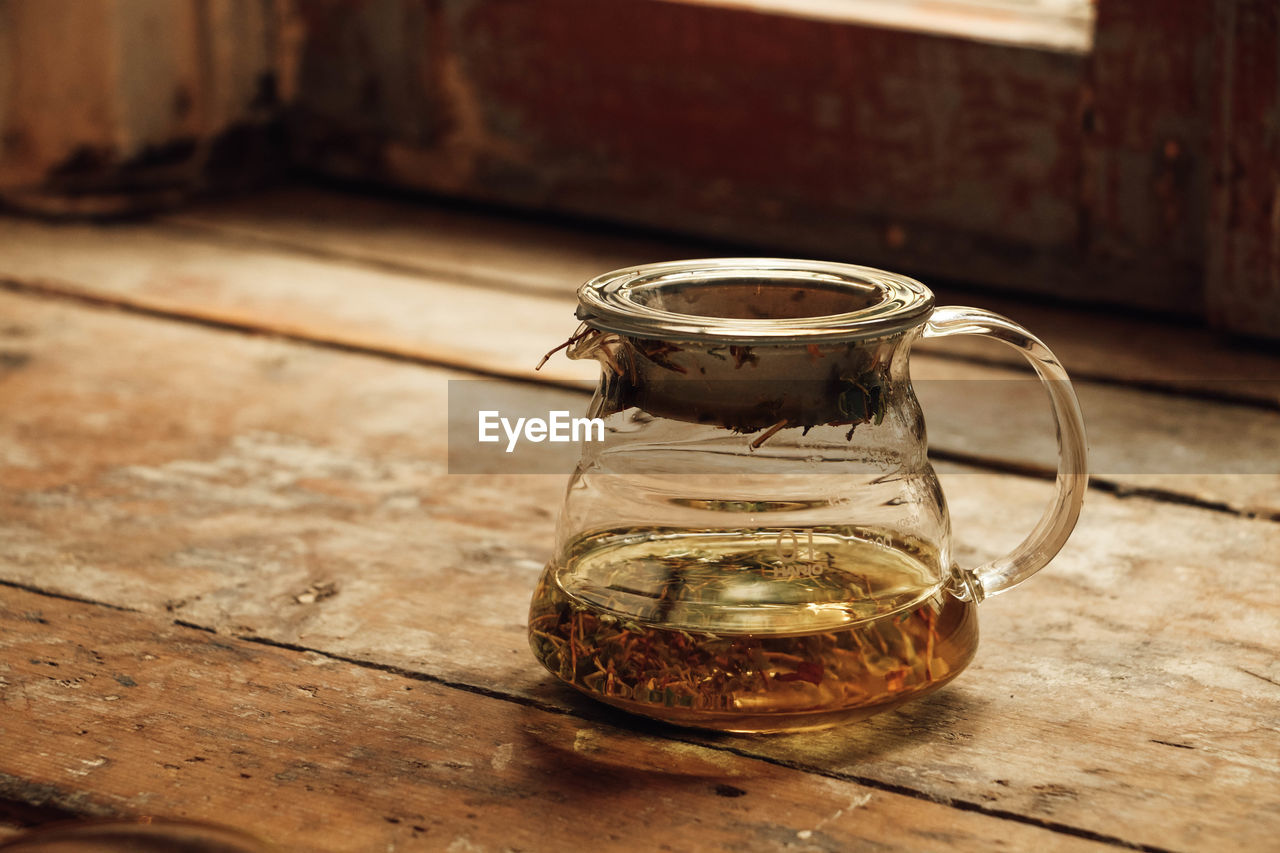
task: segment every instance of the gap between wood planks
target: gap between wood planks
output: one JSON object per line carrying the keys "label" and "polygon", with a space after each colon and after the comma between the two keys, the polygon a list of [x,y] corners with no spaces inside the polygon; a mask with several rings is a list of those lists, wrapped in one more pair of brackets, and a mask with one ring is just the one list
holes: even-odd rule
{"label": "gap between wood planks", "polygon": [[[193,355],[198,355],[200,364],[208,363],[209,356],[225,350],[229,354],[243,351],[261,356],[266,338],[249,336],[230,336],[214,334],[187,326],[166,323],[153,325],[157,327],[152,330],[157,336],[158,341],[167,343],[167,347],[180,346],[189,339],[193,345],[200,343],[201,347],[192,349]],[[403,377],[406,382],[411,383],[407,387],[414,387],[428,377],[432,377],[432,386],[439,394],[438,370],[431,368],[396,364],[386,361],[368,361],[361,359],[352,359],[330,351],[326,357],[323,349],[316,347],[308,347],[298,352],[298,361],[303,362],[312,362],[318,359],[326,364],[344,364],[344,369],[359,370],[363,376],[380,376],[384,375]],[[58,307],[60,303],[50,300],[22,297],[13,300],[15,309],[20,309],[23,301],[30,303],[26,310],[33,316],[42,316],[47,313],[54,317],[67,313],[67,320],[50,327],[73,331],[80,327],[68,325],[70,318],[80,311],[86,324],[84,328],[90,331],[104,325],[120,328],[125,333],[134,326],[145,327],[147,321],[137,318],[131,319],[128,313],[107,312],[100,309],[91,311],[83,311],[73,306]],[[327,641],[320,644],[331,649],[338,653],[370,658],[415,669],[426,669],[445,678],[471,682],[479,681],[492,689],[529,695],[528,691],[515,691],[509,682],[500,680],[484,679],[472,674],[467,668],[441,668],[435,659],[428,665],[414,658],[397,660],[384,657],[381,649],[377,649],[377,655],[370,649],[355,647],[335,647],[328,645]],[[964,787],[954,790],[948,790],[949,785],[942,788],[929,783],[929,776],[921,776],[918,780],[898,775],[886,775],[882,773],[871,773],[887,783],[908,785],[928,793],[931,799],[942,802],[954,797],[964,801],[976,801],[1006,808],[1010,807],[1008,803],[1002,802],[991,803],[981,792]],[[1067,823],[1086,827],[1097,832],[1127,836],[1129,831],[1118,828],[1115,824],[1100,824],[1084,816],[1088,813],[1073,812],[1074,816],[1054,815],[1051,809],[1048,815],[1034,807],[1018,807],[1017,812],[1043,817],[1047,817]],[[808,755],[803,751],[788,754],[785,750],[782,754],[774,752],[775,757],[787,760],[829,768],[836,772],[861,775],[867,775],[869,770],[860,763],[832,766],[819,751],[810,751]],[[186,617],[202,623],[216,626],[227,633],[242,632],[246,630],[234,625],[227,625],[218,617],[206,611],[206,615]],[[136,369],[136,364],[131,365],[131,360],[144,352],[152,353],[156,352],[155,347],[142,350],[125,349],[119,352],[127,352],[130,356],[121,365],[125,373],[118,371],[114,374],[106,374],[103,378],[111,376],[128,376],[130,371]],[[107,588],[103,587],[102,594],[85,591],[77,593],[103,598],[131,606],[144,606],[139,602],[113,595],[106,595]],[[98,349],[91,342],[97,339],[96,333],[87,338],[77,334],[75,339],[80,341],[81,357]],[[274,639],[315,645],[316,641],[294,636],[275,634],[273,627],[271,635]],[[156,368],[153,361],[149,376],[152,380],[173,375],[173,368]],[[1179,740],[1177,727],[1150,733],[1171,740]],[[1220,517],[1216,522],[1213,516],[1204,516],[1201,520],[1207,524],[1241,526]],[[1146,838],[1148,843],[1177,848],[1179,843],[1175,840],[1166,841],[1160,838]],[[1038,490],[1043,487],[1033,485],[1030,480],[1023,480],[1022,486],[1018,486],[1014,478],[1008,478],[1012,481],[1009,485],[1015,488]],[[64,373],[68,370],[74,371],[76,362],[71,360],[54,363],[58,370]],[[21,580],[25,582],[40,585],[46,585],[38,570],[36,574],[31,574]],[[1173,753],[1179,758],[1193,755],[1193,753],[1159,747],[1152,752]],[[167,385],[163,384],[156,389],[162,392],[160,398],[151,393],[152,399],[164,400],[164,394],[177,391],[181,386],[175,385],[166,392],[162,391]],[[1161,515],[1156,507],[1147,504],[1138,514],[1145,515],[1150,514]],[[1253,560],[1254,567],[1265,577],[1262,571],[1266,560],[1263,556],[1263,560]],[[56,379],[58,373],[45,374],[45,382]],[[14,317],[25,317],[27,312],[15,310]],[[549,698],[534,692],[534,697],[545,701]],[[747,743],[747,748],[758,749],[760,744]],[[1112,746],[1124,742],[1113,738],[1110,742]],[[313,357],[309,359],[304,356],[308,349],[313,353]],[[113,339],[109,336],[101,338],[105,343]],[[37,353],[34,360],[38,362],[43,361]],[[94,385],[86,385],[84,390],[91,390]],[[1135,511],[1132,506],[1127,512],[1132,515]],[[1169,510],[1169,515],[1177,515],[1177,511]],[[163,326],[169,326],[169,331],[165,334]],[[1268,532],[1260,528],[1257,533],[1262,534]],[[252,425],[261,426],[256,418]],[[1278,529],[1267,525],[1273,533]],[[1193,515],[1183,510],[1183,514],[1187,516]],[[1200,565],[1210,565],[1204,561],[1200,561]],[[551,701],[557,701],[558,697],[551,697]],[[1141,826],[1143,823],[1136,823],[1131,826]],[[1139,841],[1143,840],[1140,836],[1133,839]],[[234,386],[239,387],[240,383],[235,381]],[[158,364],[167,364],[163,359]],[[268,405],[266,410],[270,411],[272,406]],[[1104,549],[1101,553],[1105,555],[1108,552]],[[40,324],[35,324],[35,328],[40,328]],[[1110,499],[1099,502],[1105,504]],[[1152,567],[1159,571],[1161,567]],[[1214,706],[1205,706],[1208,710]],[[506,705],[509,709],[515,706]],[[112,315],[118,319],[112,320]],[[183,332],[183,327],[189,331]]]}
{"label": "gap between wood planks", "polygon": [[[581,394],[585,392],[579,383],[531,376],[523,373],[478,367],[466,361],[432,357],[382,347],[335,340],[316,335],[275,329],[255,323],[212,318],[146,304],[118,296],[106,296],[48,280],[24,280],[0,275],[0,290],[40,298],[75,302],[83,305],[244,334],[276,338],[307,346],[425,366],[446,368],[478,376],[546,388],[557,388]],[[1122,498],[1142,498],[1157,502],[1184,505],[1243,518],[1280,522],[1280,512],[1253,511],[1167,489],[1132,486],[1109,478],[1091,475],[1088,487]],[[1052,480],[1057,473],[1049,468],[961,452],[930,448],[930,456],[936,459],[1000,473]],[[1160,391],[1173,396],[1187,396],[1174,389],[1161,386]],[[1131,383],[1111,378],[1109,384],[1136,387]],[[1259,400],[1250,400],[1248,404],[1267,409],[1272,408]],[[955,356],[956,361],[977,361],[965,356]]]}
{"label": "gap between wood planks", "polygon": [[[1121,848],[1156,853],[1173,853],[1169,848],[1132,842],[1122,838],[1055,821],[1038,818],[955,798],[937,798],[908,787],[854,774],[828,770],[801,762],[772,757],[713,740],[681,735],[683,731],[639,718],[632,718],[634,727],[667,739],[809,774],[821,776],[993,818],[1012,821],[1056,833]],[[233,631],[224,635],[243,641],[288,651],[315,655],[331,660],[416,681],[428,683],[591,723],[612,724],[612,720],[600,714],[592,714],[589,706],[579,709],[565,707],[479,685],[462,682],[402,667],[259,636],[243,635]],[[13,815],[22,827],[24,820],[74,819],[104,816],[94,809],[78,809],[54,800],[44,785],[35,785],[36,801],[18,799],[34,786],[0,773],[0,822]],[[52,598],[152,617],[150,612],[44,589],[35,585],[0,579],[0,586]],[[220,634],[215,628],[180,619],[173,619],[169,622],[178,627],[215,635]]]}
{"label": "gap between wood planks", "polygon": [[[455,264],[415,262],[375,254],[355,254],[348,248],[332,249],[325,246],[202,219],[199,215],[179,215],[159,220],[165,227],[207,244],[236,248],[247,246],[284,251],[299,256],[343,264],[353,267],[413,277],[436,276],[479,289],[564,302],[570,293],[561,286],[553,288],[544,285],[542,279],[517,280],[491,272],[466,270]],[[1182,398],[1193,396],[1197,399],[1251,407],[1269,411],[1280,410],[1280,398],[1268,399],[1223,388],[1197,387],[1193,395],[1175,383],[1155,379],[1123,378],[1101,371],[1075,367],[1072,371],[1073,380]],[[939,359],[994,368],[1010,368],[1010,361],[977,353],[930,347],[927,355]],[[1092,303],[1076,304],[1031,297],[1027,303],[1047,307],[1061,307],[1071,310],[1124,311],[1111,305]],[[1198,328],[1184,318],[1148,313],[1133,309],[1129,313],[1177,326]],[[713,243],[709,248],[723,253],[752,254],[749,248]],[[1008,293],[994,293],[997,298],[1009,299]]]}

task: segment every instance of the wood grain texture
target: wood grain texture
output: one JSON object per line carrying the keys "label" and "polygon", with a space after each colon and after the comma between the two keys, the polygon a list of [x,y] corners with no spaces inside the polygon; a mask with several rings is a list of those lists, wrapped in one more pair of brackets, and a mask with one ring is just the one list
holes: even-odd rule
{"label": "wood grain texture", "polygon": [[8,203],[60,215],[112,215],[173,205],[197,190],[252,182],[286,164],[275,120],[289,115],[294,164],[330,175],[535,210],[574,214],[912,270],[1068,300],[1137,306],[1210,319],[1224,329],[1273,341],[1279,333],[1275,235],[1276,16],[1265,1],[1100,3],[1093,50],[1083,53],[1084,15],[1061,43],[1044,15],[949,3],[846,4],[834,15],[825,0],[785,9],[777,3],[553,0],[390,0],[380,3],[262,0],[58,4],[11,0],[0,11],[0,187]]}
{"label": "wood grain texture", "polygon": [[1221,327],[1269,338],[1280,337],[1280,60],[1280,8],[1275,3],[1246,0],[1218,0],[1214,5],[1214,72],[1212,77],[1215,111],[1211,134],[1211,150],[1215,169],[1209,235],[1208,276],[1205,294],[1209,319]]}
{"label": "wood grain texture", "polygon": [[1208,188],[1211,171],[1208,137],[1212,99],[1209,82],[1212,59],[1212,4],[1191,0],[1125,0],[1098,3],[1094,44],[1089,57],[1088,83],[1082,95],[1084,134],[1081,205],[1082,243],[1093,268],[1109,270],[1113,288],[1151,288],[1153,303],[1184,314],[1200,315],[1197,304],[1212,283],[1204,280]]}
{"label": "wood grain texture", "polygon": [[[145,311],[189,315],[200,320],[325,341],[516,378],[529,378],[541,355],[571,334],[576,323],[571,297],[547,298],[455,283],[444,277],[389,272],[282,253],[274,249],[245,249],[223,242],[210,243],[149,226],[50,226],[13,219],[3,221],[5,253],[0,269],[9,281],[25,281],[87,295],[109,298]],[[589,365],[560,361],[547,367],[547,378],[593,378],[596,371]]]}
{"label": "wood grain texture", "polygon": [[[257,194],[245,199],[205,204],[167,216],[165,221],[233,241],[243,247],[257,245],[337,260],[357,261],[408,274],[563,296],[594,275],[637,263],[742,253],[743,248],[671,239],[640,238],[585,232],[579,227],[419,203],[415,204],[300,188]],[[1200,328],[1107,311],[1075,308],[958,289],[946,279],[924,278],[942,303],[975,304],[1013,317],[1049,341],[1074,376],[1180,391],[1217,398],[1232,397],[1280,407],[1280,355],[1265,348],[1242,345]],[[985,361],[1022,366],[1019,356],[988,341],[949,338],[944,344],[921,343],[920,349],[966,354]]]}
{"label": "wood grain texture", "polygon": [[[375,205],[348,228],[315,214],[301,221],[318,223],[311,234],[298,224],[278,239],[302,248],[291,252],[264,237],[242,244],[241,234],[273,234],[252,215],[212,239],[183,216],[181,225],[52,228],[46,225],[0,220],[0,238],[11,246],[0,261],[0,275],[39,288],[112,299],[139,309],[232,324],[527,381],[596,379],[596,365],[555,358],[539,374],[531,370],[543,353],[569,336],[576,324],[571,287],[554,290],[555,279],[578,281],[629,257],[660,258],[662,243],[565,236],[552,228],[486,227],[486,218],[415,217]],[[1121,376],[1105,372],[1109,357],[1088,323],[1051,325],[1057,316],[1045,311],[1048,328],[1026,321],[1049,340],[1074,373],[1073,352],[1108,381],[1078,384],[1092,438],[1093,470],[1108,488],[1160,490],[1241,513],[1280,515],[1280,461],[1272,451],[1280,435],[1280,410],[1247,405],[1206,407],[1202,400],[1123,388]],[[1026,367],[1017,372],[1001,366],[1007,349],[989,341],[966,352],[992,356],[996,365],[965,363],[928,356],[951,348],[938,346],[914,356],[912,369],[929,418],[931,445],[936,451],[1009,468],[1047,473],[1057,464],[1052,429],[1042,392]],[[1180,330],[1148,325],[1128,336],[1139,343],[1127,351],[1147,371],[1173,371],[1167,360],[1141,346],[1154,338],[1176,347]],[[1243,389],[1280,394],[1280,380],[1211,378],[1191,372],[1191,380],[1220,393]],[[1242,371],[1280,370],[1280,359],[1256,355]],[[1222,346],[1204,355],[1229,372],[1231,348]],[[381,234],[364,251],[346,254],[366,233]],[[1189,373],[1199,355],[1179,348]],[[414,251],[411,228],[424,234]]]}
{"label": "wood grain texture", "polygon": [[[180,618],[224,633],[269,639],[406,670],[634,729],[632,719],[588,705],[541,674],[526,649],[523,621],[529,592],[548,550],[561,477],[454,477],[443,473],[443,371],[5,295],[6,333],[28,356],[5,376],[0,578]],[[1050,568],[1015,592],[983,606],[984,644],[972,669],[938,695],[861,725],[814,735],[728,741],[736,751],[830,776],[901,790],[1025,823],[1167,849],[1266,849],[1279,831],[1280,761],[1275,753],[1277,584],[1274,568],[1280,525],[1191,508],[1093,494],[1077,534]],[[1048,484],[1013,476],[969,473],[946,476],[963,565],[990,559],[1030,528],[1047,497]]]}
{"label": "wood grain texture", "polygon": [[253,181],[272,158],[268,126],[283,94],[279,47],[288,43],[276,17],[283,5],[273,0],[137,0],[119,3],[102,0],[10,0],[0,5],[0,195],[7,204],[54,215],[113,216],[175,204],[215,179],[220,187]]}
{"label": "wood grain texture", "polygon": [[[1228,225],[1251,210],[1271,209],[1273,141],[1240,128],[1275,123],[1274,10],[1266,2],[1100,2],[1091,49],[1050,50],[1032,33],[1008,40],[1001,25],[1035,14],[1002,15],[969,3],[961,30],[946,31],[953,4],[778,3],[555,0],[356,4],[301,0],[297,15],[307,33],[294,127],[298,162],[329,175],[469,199],[635,224],[920,272],[1066,300],[1138,306],[1198,318],[1209,293],[1210,312],[1223,329],[1275,339],[1277,296],[1266,280],[1270,225]],[[1211,184],[1220,197],[1210,214]]]}
{"label": "wood grain texture", "polygon": [[710,849],[823,851],[861,846],[906,851],[936,844],[959,850],[1107,850],[1109,846],[746,757],[724,748],[704,747],[552,712],[324,657],[223,638],[160,619],[0,588],[0,737],[29,747],[0,753],[0,795],[53,801],[88,815],[150,815],[201,819],[238,826],[289,851],[452,850],[649,849]]}
{"label": "wood grain texture", "polygon": [[411,202],[295,185],[257,193],[245,198],[207,201],[163,216],[164,224],[186,227],[192,236],[220,237],[243,248],[264,247],[287,253],[298,252],[336,261],[356,262],[398,272],[559,297],[571,297],[580,284],[595,275],[635,264],[722,255],[733,250],[703,241],[684,240],[671,236],[633,236],[616,229],[587,229],[586,225],[464,208],[439,202]]}
{"label": "wood grain texture", "polygon": [[[1139,392],[1107,383],[1074,382],[1084,414],[1090,450],[1089,469],[1094,487],[1125,493],[1146,493],[1186,499],[1248,515],[1280,520],[1280,411],[1223,403],[1207,404],[1203,398]],[[1042,386],[1025,368],[1022,372],[921,356],[912,358],[913,385],[925,411],[931,451],[946,458],[1049,477],[1057,468],[1055,433]]]}
{"label": "wood grain texture", "polygon": [[[76,146],[105,147],[111,144],[116,119],[111,77],[103,72],[110,64],[113,45],[100,35],[108,29],[110,16],[106,3],[86,3],[64,15],[50,15],[39,1],[17,0],[0,8],[0,79],[3,83],[4,99],[0,104],[0,128],[5,136],[0,146],[0,188],[37,183],[46,171],[71,156]],[[80,63],[68,63],[56,61],[63,50],[75,51]],[[48,106],[55,98],[69,107],[64,111],[49,111]]]}
{"label": "wood grain texture", "polygon": [[[301,65],[316,72],[303,75],[294,120],[297,160],[325,174],[486,201],[636,223],[900,267],[908,256],[922,272],[957,274],[1018,289],[1159,304],[1160,296],[1129,272],[1134,287],[1119,294],[1101,271],[1079,269],[1080,96],[1086,61],[1078,54],[832,20],[711,5],[634,0],[603,5],[585,0],[348,4],[306,0],[297,5],[308,34]],[[342,80],[324,70],[350,69]]]}

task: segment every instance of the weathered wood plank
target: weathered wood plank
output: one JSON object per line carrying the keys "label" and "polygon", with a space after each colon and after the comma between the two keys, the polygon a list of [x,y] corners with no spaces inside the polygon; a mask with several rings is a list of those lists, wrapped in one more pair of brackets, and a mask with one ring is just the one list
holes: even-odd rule
{"label": "weathered wood plank", "polygon": [[[514,9],[502,2],[443,2],[427,6],[403,0],[370,6],[303,1],[297,10],[312,36],[304,47],[295,125],[296,155],[308,167],[331,175],[491,202],[664,228],[940,275],[1062,299],[1138,306],[1200,318],[1204,293],[1223,287],[1205,268],[1230,276],[1214,310],[1235,331],[1274,338],[1276,294],[1265,282],[1267,226],[1236,227],[1221,216],[1269,207],[1266,141],[1228,141],[1232,125],[1275,118],[1268,94],[1242,96],[1231,80],[1250,79],[1260,93],[1275,76],[1268,59],[1276,20],[1266,3],[1112,2],[1100,4],[1091,50],[1050,50],[1030,32],[1012,41],[1002,21],[979,4],[963,4],[964,27],[947,26],[955,4],[625,0],[605,7],[582,0],[536,0]],[[1217,258],[1205,257],[1210,182],[1233,183],[1245,160],[1250,177],[1217,208]],[[1243,22],[1240,52],[1232,48],[1237,18]],[[1232,299],[1260,310],[1230,309]]]}
{"label": "weathered wood plank", "polygon": [[1130,273],[1131,288],[1119,294],[1101,270],[1084,271],[1078,261],[1079,100],[1087,60],[1079,54],[900,30],[852,21],[650,0],[497,2],[401,3],[372,4],[298,3],[307,31],[295,114],[295,155],[305,167],[333,175],[462,197],[776,245],[897,267],[909,255],[924,272],[955,273],[1026,290],[1161,304],[1159,287]]}
{"label": "weathered wood plank", "polygon": [[[1107,384],[1076,382],[1090,443],[1090,470],[1095,486],[1123,492],[1162,493],[1257,516],[1280,519],[1280,411],[1208,401],[1194,397],[1146,393]],[[912,380],[925,411],[931,449],[953,458],[1048,475],[1056,469],[1057,455],[1054,426],[1039,383],[1029,373],[960,363],[937,358],[915,357],[912,362]]]}
{"label": "weathered wood plank", "polygon": [[578,285],[592,276],[634,264],[723,254],[725,250],[703,242],[653,237],[623,236],[618,230],[594,232],[567,224],[428,203],[417,204],[340,192],[293,187],[255,193],[244,198],[209,201],[162,216],[162,222],[187,227],[193,234],[218,235],[246,247],[258,244],[344,261],[354,261],[412,274],[562,297],[572,296]]}
{"label": "weathered wood plank", "polygon": [[741,756],[560,714],[322,657],[219,637],[159,619],[2,588],[0,602],[0,737],[24,747],[0,752],[0,790],[9,798],[52,800],[87,815],[154,815],[226,822],[298,853],[408,848],[466,850],[547,849],[549,834],[557,849],[644,847],[825,850],[863,845],[906,851],[937,843],[957,850],[987,850],[995,836],[1005,849],[1107,850],[1103,844]]}
{"label": "weathered wood plank", "polygon": [[1268,338],[1280,338],[1280,173],[1280,62],[1280,7],[1265,0],[1219,0],[1214,5],[1211,82],[1215,112],[1209,136],[1214,173],[1208,233],[1209,242],[1206,297],[1209,320],[1224,328]]}
{"label": "weathered wood plank", "polygon": [[0,196],[6,203],[57,215],[109,216],[176,204],[213,180],[221,187],[252,183],[277,157],[268,128],[279,106],[284,60],[277,52],[290,44],[277,29],[280,4],[267,0],[174,0],[142,3],[64,2],[55,7],[43,0],[10,0],[0,5]]}
{"label": "weathered wood plank", "polygon": [[1110,272],[1111,286],[1120,292],[1128,287],[1127,274],[1162,294],[1164,309],[1199,317],[1198,305],[1207,285],[1204,279],[1207,196],[1212,165],[1208,148],[1212,4],[1193,0],[1122,0],[1099,3],[1094,43],[1080,109],[1084,128],[1080,208],[1082,241],[1093,268]]}
{"label": "weathered wood plank", "polygon": [[[523,621],[529,590],[547,553],[561,477],[464,477],[443,475],[443,372],[6,295],[0,303],[27,359],[4,378],[2,578],[177,616],[218,630],[317,648],[566,708],[583,706],[536,668],[526,650]],[[1280,830],[1280,764],[1274,753],[1278,581],[1273,568],[1280,525],[1178,506],[1094,494],[1075,538],[1044,575],[983,607],[984,646],[971,670],[940,694],[859,726],[814,735],[731,741],[735,750],[1001,813],[1159,847],[1265,849]],[[1047,484],[1018,477],[968,474],[946,478],[964,564],[992,557],[1032,525],[1046,497]],[[625,727],[628,718],[593,710]]]}
{"label": "weathered wood plank", "polygon": [[[482,220],[438,218],[436,225],[420,224],[442,250],[424,250],[420,258],[444,258],[442,270],[418,274],[406,259],[395,261],[403,272],[333,261],[262,245],[197,238],[169,226],[59,227],[0,219],[0,240],[9,246],[0,262],[0,277],[119,300],[138,307],[363,348],[519,379],[595,379],[596,367],[556,357],[539,375],[531,370],[544,352],[568,337],[575,325],[572,296],[552,291],[549,282],[563,271],[584,278],[600,254],[657,251],[643,243],[619,246],[580,239],[562,254],[548,250],[554,230],[513,228],[486,235]],[[1108,483],[1124,489],[1159,489],[1243,512],[1267,515],[1280,513],[1280,462],[1272,451],[1280,436],[1280,410],[1206,405],[1200,400],[1079,382],[1094,449],[1092,471]],[[1031,373],[933,358],[921,352],[912,366],[919,388],[928,410],[933,448],[1002,465],[1048,472],[1056,464],[1051,429],[1041,391],[1027,379]],[[340,226],[320,227],[308,245],[325,247],[331,233],[340,252],[377,227],[372,222],[353,233]],[[479,257],[484,279],[479,285],[459,284],[468,257]],[[523,275],[542,276],[535,290],[507,289]],[[1101,364],[1106,357],[1099,340],[1082,345]],[[1280,379],[1245,384],[1280,394]],[[386,242],[402,246],[409,234],[402,224]],[[499,263],[512,269],[511,278],[490,278]],[[1258,369],[1279,359],[1258,358],[1246,369]],[[1219,391],[1240,385],[1208,380]],[[1056,336],[1030,322],[1056,346]],[[1006,349],[987,341],[984,352]],[[509,250],[484,251],[501,243]],[[245,222],[236,233],[254,230]]]}
{"label": "weathered wood plank", "polygon": [[[520,378],[528,377],[541,355],[573,331],[572,302],[470,287],[443,279],[376,271],[309,258],[292,257],[275,250],[247,250],[190,239],[149,226],[50,226],[10,219],[0,221],[0,240],[6,247],[0,273],[10,279],[42,281],[156,311],[191,315],[201,319],[380,350],[448,365]],[[590,378],[596,373],[590,366],[559,361],[547,366],[549,378]]]}
{"label": "weathered wood plank", "polygon": [[[573,227],[451,209],[303,189],[287,189],[189,209],[166,217],[167,221],[247,243],[266,241],[275,246],[338,259],[361,261],[446,280],[484,282],[555,295],[569,294],[588,277],[631,264],[746,251],[720,245],[592,234]],[[1217,397],[1232,396],[1280,407],[1280,354],[1232,342],[1203,329],[1100,310],[1048,305],[989,293],[975,293],[929,279],[941,303],[976,304],[1013,317],[1047,339],[1075,376],[1174,389]],[[941,344],[921,344],[921,350],[965,354],[995,362],[1022,365],[1019,356],[987,342],[952,338]],[[964,273],[959,266],[947,272],[954,277]]]}

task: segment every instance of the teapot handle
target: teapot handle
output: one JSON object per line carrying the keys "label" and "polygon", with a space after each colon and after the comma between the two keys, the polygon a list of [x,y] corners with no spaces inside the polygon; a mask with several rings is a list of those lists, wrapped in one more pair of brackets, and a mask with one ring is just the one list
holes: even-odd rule
{"label": "teapot handle", "polygon": [[923,337],[934,338],[966,334],[992,338],[1016,349],[1028,360],[1046,386],[1056,423],[1059,457],[1054,498],[1031,533],[1010,553],[966,573],[977,600],[1002,592],[1025,580],[1046,565],[1060,550],[1076,524],[1087,488],[1087,444],[1083,421],[1076,394],[1062,365],[1044,343],[1020,325],[998,314],[971,307],[949,306],[935,309],[924,325]]}

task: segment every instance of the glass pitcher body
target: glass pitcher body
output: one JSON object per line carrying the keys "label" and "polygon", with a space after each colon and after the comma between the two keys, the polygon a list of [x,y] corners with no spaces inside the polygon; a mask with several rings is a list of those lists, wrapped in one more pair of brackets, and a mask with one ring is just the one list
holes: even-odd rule
{"label": "glass pitcher body", "polygon": [[[536,656],[551,672],[600,701],[673,723],[733,731],[795,731],[865,717],[941,687],[968,665],[978,645],[976,606],[983,596],[1038,570],[1015,552],[1017,579],[995,564],[972,573],[954,566],[946,501],[928,458],[924,421],[908,375],[911,344],[922,334],[947,334],[929,291],[916,281],[861,267],[768,259],[727,259],[653,265],[610,273],[585,284],[579,293],[582,325],[569,344],[569,357],[598,359],[603,371],[588,415],[604,419],[606,440],[588,444],[567,488],[553,555],[537,586],[530,612],[530,640]],[[1046,536],[1064,539],[1079,510],[1083,456],[1059,477],[1059,497],[1031,538],[1039,560]],[[1080,424],[1073,394],[1061,404]]]}

